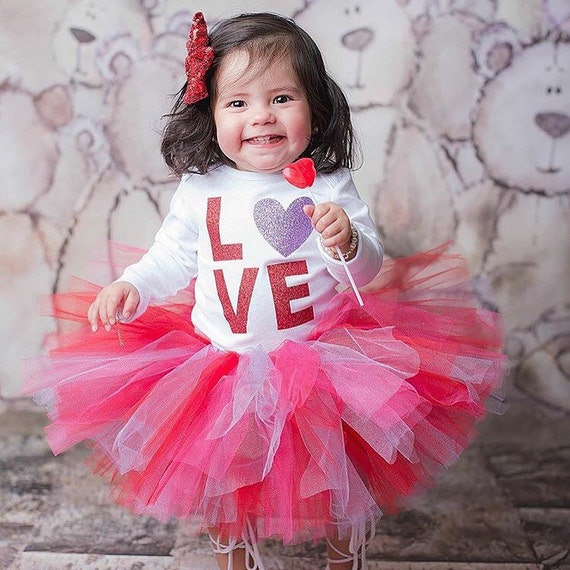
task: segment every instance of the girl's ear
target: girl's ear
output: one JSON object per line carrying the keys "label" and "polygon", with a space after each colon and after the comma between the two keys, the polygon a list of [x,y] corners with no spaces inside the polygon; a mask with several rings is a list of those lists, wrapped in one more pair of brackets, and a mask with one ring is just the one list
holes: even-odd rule
{"label": "girl's ear", "polygon": [[522,48],[521,43],[514,30],[504,23],[498,22],[488,26],[481,31],[476,39],[473,51],[475,62],[479,72],[484,76],[490,79],[497,75],[499,72],[508,67],[516,55]]}
{"label": "girl's ear", "polygon": [[97,64],[100,72],[104,79],[110,82],[114,82],[128,75],[134,63],[140,56],[140,51],[136,42],[130,34],[122,34],[112,38],[104,43],[97,52]]}
{"label": "girl's ear", "polygon": [[54,85],[34,97],[33,101],[38,112],[44,123],[49,127],[53,129],[58,129],[69,123],[73,115],[73,109],[72,100],[67,88],[62,85]]}

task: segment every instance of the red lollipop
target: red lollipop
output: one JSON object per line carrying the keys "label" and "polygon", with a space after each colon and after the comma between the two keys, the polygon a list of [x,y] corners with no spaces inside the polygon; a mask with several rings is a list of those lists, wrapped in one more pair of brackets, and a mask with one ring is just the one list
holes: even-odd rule
{"label": "red lollipop", "polygon": [[[315,204],[316,201],[310,188],[314,183],[316,176],[316,170],[312,158],[302,158],[292,163],[287,164],[283,170],[283,176],[290,184],[301,189],[308,188]],[[347,276],[360,306],[364,304],[346,261],[338,246],[335,246],[337,257],[343,265]]]}
{"label": "red lollipop", "polygon": [[295,162],[286,165],[283,171],[283,174],[286,180],[291,184],[301,189],[309,187],[314,183],[316,176],[316,171],[312,158],[301,158]]}

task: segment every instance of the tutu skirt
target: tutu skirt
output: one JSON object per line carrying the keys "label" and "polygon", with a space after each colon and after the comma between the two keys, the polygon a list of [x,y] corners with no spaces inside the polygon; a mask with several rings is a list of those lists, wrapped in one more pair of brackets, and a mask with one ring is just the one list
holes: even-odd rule
{"label": "tutu skirt", "polygon": [[351,290],[337,293],[305,342],[285,341],[272,352],[257,347],[240,354],[217,349],[195,331],[189,317],[194,302],[191,292],[150,308],[135,322],[92,334],[86,319],[87,308],[101,288],[85,283],[80,292],[56,294],[51,300],[55,317],[66,332],[53,333],[45,355],[27,360],[25,392],[47,407],[51,423],[46,429],[49,445],[56,454],[84,440],[93,447],[89,462],[96,473],[109,477],[113,499],[133,511],[165,520],[172,517],[196,519],[204,529],[215,526],[223,536],[241,537],[248,533],[258,538],[274,537],[286,543],[320,539],[334,530],[341,536],[377,522],[383,511],[396,512],[411,496],[433,485],[437,474],[454,463],[475,435],[475,425],[482,419],[503,376],[504,362],[499,314],[479,307],[464,261],[442,249],[386,262],[375,281],[362,290],[364,308],[358,305]]}

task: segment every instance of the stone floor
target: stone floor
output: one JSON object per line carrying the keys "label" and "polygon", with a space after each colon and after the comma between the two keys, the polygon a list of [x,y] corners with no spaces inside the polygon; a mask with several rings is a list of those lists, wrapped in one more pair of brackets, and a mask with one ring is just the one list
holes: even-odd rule
{"label": "stone floor", "polygon": [[[483,425],[478,440],[442,479],[436,489],[416,501],[410,509],[396,516],[385,517],[369,550],[370,570],[509,570],[570,569],[570,416],[547,410],[523,398],[513,397],[506,415],[490,417]],[[161,524],[151,519],[133,516],[107,502],[105,484],[90,474],[83,462],[87,452],[81,447],[55,458],[46,446],[42,435],[44,416],[25,402],[0,404],[0,569],[13,570],[216,570],[207,541],[202,537],[195,537],[190,526],[180,523]],[[262,545],[267,570],[303,570],[324,568],[323,545],[284,546],[268,541]]]}

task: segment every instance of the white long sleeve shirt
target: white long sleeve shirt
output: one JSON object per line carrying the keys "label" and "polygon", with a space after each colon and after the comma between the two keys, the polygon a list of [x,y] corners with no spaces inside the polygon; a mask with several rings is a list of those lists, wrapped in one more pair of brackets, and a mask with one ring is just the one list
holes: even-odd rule
{"label": "white long sleeve shirt", "polygon": [[[319,236],[302,210],[303,204],[312,203],[311,193],[289,185],[280,173],[268,174],[240,171],[224,165],[204,175],[192,174],[184,175],[172,199],[169,213],[155,237],[155,242],[139,262],[127,268],[118,280],[132,282],[141,296],[134,319],[143,314],[151,300],[165,298],[184,288],[196,277],[195,295],[196,301],[191,318],[194,326],[218,348],[240,352],[261,345],[267,350],[273,350],[286,339],[303,340],[314,326],[329,300],[335,295],[338,282],[349,284],[342,262],[329,256],[320,245]],[[331,200],[343,208],[358,232],[359,240],[356,256],[347,263],[357,286],[363,286],[374,278],[381,266],[383,251],[367,206],[359,197],[348,170],[343,169],[331,175],[318,175],[311,190],[317,204]]]}

